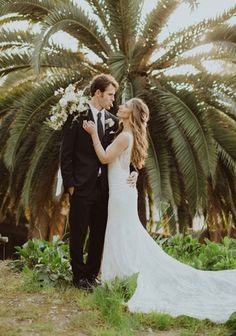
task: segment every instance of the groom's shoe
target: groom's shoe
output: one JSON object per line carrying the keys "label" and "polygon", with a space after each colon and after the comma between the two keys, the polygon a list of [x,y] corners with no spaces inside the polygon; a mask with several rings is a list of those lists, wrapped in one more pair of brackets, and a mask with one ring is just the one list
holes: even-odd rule
{"label": "groom's shoe", "polygon": [[80,278],[82,279],[74,280],[73,279],[73,284],[76,288],[86,291],[90,291],[92,290],[92,286],[88,280],[84,278]]}
{"label": "groom's shoe", "polygon": [[101,281],[95,276],[94,276],[89,279],[89,283],[90,283],[92,287],[96,287],[101,285]]}

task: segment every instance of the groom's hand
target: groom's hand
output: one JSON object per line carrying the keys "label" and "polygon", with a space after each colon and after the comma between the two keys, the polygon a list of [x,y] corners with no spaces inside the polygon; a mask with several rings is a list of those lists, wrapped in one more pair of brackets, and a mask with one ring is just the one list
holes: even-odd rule
{"label": "groom's hand", "polygon": [[130,185],[128,186],[135,187],[136,187],[136,185],[138,177],[138,173],[136,171],[132,171],[134,172],[131,172],[127,180],[127,183]]}
{"label": "groom's hand", "polygon": [[68,187],[68,191],[70,195],[71,196],[72,196],[74,192],[74,187],[70,187],[69,189]]}

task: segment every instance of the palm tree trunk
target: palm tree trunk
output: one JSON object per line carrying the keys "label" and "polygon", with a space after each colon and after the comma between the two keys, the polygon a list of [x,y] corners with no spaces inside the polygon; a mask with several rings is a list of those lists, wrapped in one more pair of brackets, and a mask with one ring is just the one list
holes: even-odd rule
{"label": "palm tree trunk", "polygon": [[185,234],[188,230],[188,229],[192,227],[192,217],[190,213],[188,204],[185,199],[182,199],[181,203],[178,207],[177,211],[178,215],[178,231],[181,233]]}
{"label": "palm tree trunk", "polygon": [[40,209],[35,220],[30,219],[31,223],[28,235],[28,239],[37,238],[52,241],[54,235],[58,235],[62,239],[64,234],[67,220],[67,216],[69,211],[69,203],[68,194],[63,194],[59,201],[51,202],[47,202],[44,207],[40,208]]}
{"label": "palm tree trunk", "polygon": [[69,212],[69,201],[68,194],[63,194],[60,200],[54,204],[54,208],[49,226],[50,227],[49,236],[49,241],[51,241],[52,240],[54,235],[57,235],[62,239],[65,232],[66,225],[68,212]]}
{"label": "palm tree trunk", "polygon": [[209,232],[210,239],[216,242],[220,242],[222,237],[222,232],[223,228],[222,223],[222,216],[221,205],[216,193],[215,192],[211,181],[209,179],[208,182],[208,194],[207,213],[206,220],[207,228]]}
{"label": "palm tree trunk", "polygon": [[140,170],[139,173],[137,184],[138,196],[138,212],[139,218],[143,226],[146,228],[147,222],[147,212],[146,201],[147,177],[147,172],[145,168],[144,168]]}

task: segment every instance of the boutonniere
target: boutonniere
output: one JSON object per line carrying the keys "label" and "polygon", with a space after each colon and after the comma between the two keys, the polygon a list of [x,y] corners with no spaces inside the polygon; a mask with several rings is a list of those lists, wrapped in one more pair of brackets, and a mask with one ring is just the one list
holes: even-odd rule
{"label": "boutonniere", "polygon": [[111,118],[109,118],[105,120],[105,130],[112,127],[115,123],[113,119]]}

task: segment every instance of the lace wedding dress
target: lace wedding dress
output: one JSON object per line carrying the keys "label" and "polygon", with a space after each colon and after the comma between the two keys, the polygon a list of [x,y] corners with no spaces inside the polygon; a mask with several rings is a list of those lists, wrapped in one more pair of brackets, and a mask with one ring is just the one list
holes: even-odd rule
{"label": "lace wedding dress", "polygon": [[236,270],[216,271],[203,271],[195,269],[176,260],[164,252],[145,230],[139,220],[137,209],[137,190],[127,184],[133,139],[132,134],[126,132],[130,140],[128,148],[115,160],[108,166],[109,192],[108,218],[101,271],[102,282],[108,282],[116,278],[125,278],[138,272],[137,285],[135,292],[127,304],[130,311],[135,312],[156,312],[167,313],[174,317],[181,315],[185,315],[201,319],[209,319],[216,323],[225,322],[236,309]]}

